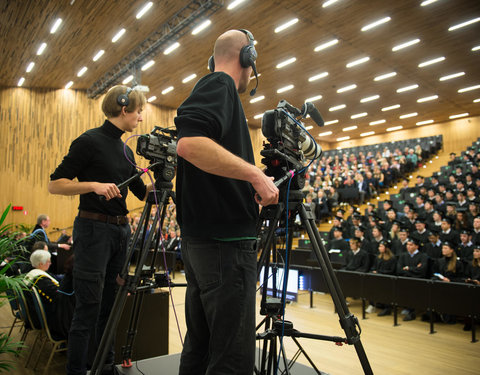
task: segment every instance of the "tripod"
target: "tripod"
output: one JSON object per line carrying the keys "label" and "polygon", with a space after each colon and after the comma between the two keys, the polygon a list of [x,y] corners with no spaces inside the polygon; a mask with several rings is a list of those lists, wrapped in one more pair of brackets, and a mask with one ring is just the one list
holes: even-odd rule
{"label": "tripod", "polygon": [[[284,374],[290,374],[290,370],[297,358],[303,354],[316,372],[322,374],[305,351],[296,338],[302,337],[335,342],[340,345],[346,343],[354,346],[365,374],[373,374],[372,370],[360,339],[361,330],[357,318],[350,313],[341,289],[315,223],[314,216],[309,207],[303,204],[303,193],[299,190],[291,190],[287,198],[288,206],[283,202],[263,208],[260,215],[259,230],[261,225],[265,222],[265,239],[257,266],[257,278],[263,266],[265,271],[263,281],[263,286],[260,313],[266,316],[257,327],[257,331],[265,324],[265,332],[257,334],[257,340],[263,340],[263,348],[260,360],[260,367],[255,369],[255,373],[261,375],[276,374],[278,361],[277,352],[277,339],[283,336],[291,337],[298,348],[297,354],[287,363],[284,346],[281,346],[281,353],[283,358]],[[267,298],[268,273],[270,264],[276,264],[276,252],[274,240],[274,235],[281,218],[287,216],[288,232],[288,239],[286,246],[291,250],[293,238],[293,223],[297,214],[298,214],[312,244],[312,251],[323,273],[342,327],[345,333],[346,338],[303,333],[295,330],[291,322],[280,320],[283,313],[286,290],[282,290],[282,299],[277,298],[276,281],[276,271],[272,272],[273,284],[273,298]],[[287,280],[290,260],[290,252],[287,258],[283,277]]]}
{"label": "tripod", "polygon": [[[128,294],[131,293],[134,297],[129,323],[126,343],[122,348],[122,366],[131,367],[131,355],[138,324],[144,294],[157,287],[174,286],[186,286],[186,284],[171,284],[168,275],[155,275],[154,281],[151,276],[155,274],[155,263],[161,236],[156,236],[151,264],[149,269],[144,269],[158,223],[162,226],[166,212],[168,200],[170,196],[175,202],[174,192],[172,191],[173,185],[170,181],[157,181],[155,183],[155,190],[149,193],[136,231],[127,251],[126,260],[119,277],[124,281],[117,291],[115,300],[103,335],[98,348],[93,365],[90,371],[90,375],[100,374],[113,342],[116,329],[124,308]],[[139,237],[140,242],[136,265],[133,274],[129,274],[129,269]],[[148,232],[150,214],[153,206],[158,202],[158,209],[155,214],[151,230]]]}

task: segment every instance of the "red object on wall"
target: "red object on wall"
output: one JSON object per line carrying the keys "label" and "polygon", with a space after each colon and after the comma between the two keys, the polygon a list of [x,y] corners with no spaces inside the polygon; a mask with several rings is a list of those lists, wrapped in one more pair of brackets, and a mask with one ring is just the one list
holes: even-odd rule
{"label": "red object on wall", "polygon": [[23,206],[12,206],[12,211],[21,211],[23,210]]}

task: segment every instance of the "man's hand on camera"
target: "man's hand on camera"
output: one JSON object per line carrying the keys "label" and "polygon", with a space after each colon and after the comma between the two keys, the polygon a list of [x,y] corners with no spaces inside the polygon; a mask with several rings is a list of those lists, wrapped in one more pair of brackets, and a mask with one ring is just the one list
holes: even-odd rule
{"label": "man's hand on camera", "polygon": [[94,186],[94,192],[98,195],[104,196],[107,201],[113,198],[120,198],[122,197],[120,191],[114,183],[95,183]]}
{"label": "man's hand on camera", "polygon": [[256,192],[255,197],[256,202],[262,206],[266,206],[278,203],[279,191],[277,187],[275,186],[273,177],[266,176],[259,168],[260,174],[259,172],[258,177],[252,184],[252,185]]}

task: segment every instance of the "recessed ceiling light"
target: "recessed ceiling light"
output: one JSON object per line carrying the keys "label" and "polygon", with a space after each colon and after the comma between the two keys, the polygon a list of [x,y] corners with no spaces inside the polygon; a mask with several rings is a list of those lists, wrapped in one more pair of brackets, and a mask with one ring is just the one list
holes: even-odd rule
{"label": "recessed ceiling light", "polygon": [[265,99],[265,96],[263,95],[261,96],[259,96],[250,100],[250,103],[255,103]]}
{"label": "recessed ceiling light", "polygon": [[361,99],[360,102],[363,103],[369,102],[375,100],[379,99],[381,97],[378,95],[375,95],[367,97]]}
{"label": "recessed ceiling light", "polygon": [[452,31],[472,24],[480,21],[480,17],[478,17],[461,23],[450,27],[448,30],[448,31]]}
{"label": "recessed ceiling light", "polygon": [[397,73],[395,72],[389,72],[391,73],[386,73],[381,75],[374,78],[374,81],[378,81],[393,77],[397,75]]}
{"label": "recessed ceiling light", "polygon": [[448,80],[459,77],[465,75],[465,72],[457,72],[459,73],[455,73],[440,77],[439,80],[439,81],[443,81]]}
{"label": "recessed ceiling light", "polygon": [[431,120],[427,120],[421,121],[416,123],[417,126],[429,124],[433,123],[434,121],[432,118]]}
{"label": "recessed ceiling light", "polygon": [[387,128],[386,130],[387,132],[399,130],[403,128],[403,126],[399,125],[401,126],[396,126]]}
{"label": "recessed ceiling light", "polygon": [[480,50],[480,45],[478,46],[476,46],[471,49],[471,51],[476,51]]}
{"label": "recessed ceiling light", "polygon": [[368,56],[366,57],[365,57],[358,59],[346,64],[346,67],[349,68],[353,67],[355,66],[366,62],[369,61],[370,58]]}
{"label": "recessed ceiling light", "polygon": [[363,27],[362,27],[361,31],[363,32],[369,30],[385,23],[389,22],[392,19],[389,17],[385,17],[381,19],[380,19],[369,24]]}
{"label": "recessed ceiling light", "polygon": [[441,56],[441,57],[436,58],[423,62],[419,64],[418,63],[418,67],[423,67],[437,63],[445,60],[445,57]]}
{"label": "recessed ceiling light", "polygon": [[473,102],[476,103],[480,102],[480,98],[476,99],[474,99]]}
{"label": "recessed ceiling light", "polygon": [[50,31],[51,34],[54,34],[58,29],[62,22],[62,19],[60,18],[58,18],[55,22]]}
{"label": "recessed ceiling light", "polygon": [[149,61],[141,67],[141,70],[144,71],[148,69],[154,65],[155,63],[155,61],[153,60],[151,60]]}
{"label": "recessed ceiling light", "polygon": [[123,35],[126,31],[127,30],[123,28],[119,31],[118,31],[112,39],[112,43],[114,43],[118,41]]}
{"label": "recessed ceiling light", "polygon": [[392,48],[392,51],[395,52],[408,47],[416,44],[420,42],[420,39],[416,38],[416,39],[411,40],[401,44],[397,45]]}
{"label": "recessed ceiling light", "polygon": [[399,93],[412,90],[415,89],[416,89],[420,86],[418,84],[415,84],[407,86],[397,89],[396,92]]}
{"label": "recessed ceiling light", "polygon": [[347,106],[344,104],[340,104],[342,105],[339,105],[332,107],[329,108],[329,111],[336,111],[344,108]]}
{"label": "recessed ceiling light", "polygon": [[192,30],[191,34],[193,35],[197,35],[198,34],[212,24],[211,20],[206,20]]}
{"label": "recessed ceiling light", "polygon": [[294,57],[288,59],[283,61],[276,65],[276,68],[279,69],[284,67],[296,61],[296,58]]}
{"label": "recessed ceiling light", "polygon": [[329,0],[325,1],[322,5],[323,8],[324,6],[324,8],[329,6],[337,2],[339,0]]}
{"label": "recessed ceiling light", "polygon": [[439,0],[426,0],[424,1],[419,5],[424,6],[426,6],[431,4]]}
{"label": "recessed ceiling light", "polygon": [[322,97],[322,95],[319,95],[305,99],[305,102],[312,102],[318,100],[320,100]]}
{"label": "recessed ceiling light", "polygon": [[438,95],[431,95],[433,96],[423,97],[416,100],[418,101],[416,102],[421,103],[434,100],[438,99]]}
{"label": "recessed ceiling light", "polygon": [[348,140],[350,139],[350,136],[344,136],[346,137],[341,137],[336,139],[338,142]]}
{"label": "recessed ceiling light", "polygon": [[74,82],[72,81],[70,81],[65,85],[65,89],[68,89],[73,86]]}
{"label": "recessed ceiling light", "polygon": [[368,115],[368,113],[366,112],[361,113],[355,114],[351,116],[351,119],[354,119],[364,117]]}
{"label": "recessed ceiling light", "polygon": [[97,61],[105,52],[104,50],[99,50],[95,55],[93,58],[93,61]]}
{"label": "recessed ceiling light", "polygon": [[262,113],[260,114],[258,114],[254,116],[254,119],[258,119],[262,118],[264,114]]}
{"label": "recessed ceiling light", "polygon": [[458,90],[458,93],[461,93],[470,91],[478,89],[480,89],[480,85],[476,85],[472,86],[464,88]]}
{"label": "recessed ceiling light", "polygon": [[277,93],[282,93],[290,90],[294,88],[294,85],[290,84],[292,85],[288,85],[281,88],[277,90]]}
{"label": "recessed ceiling light", "polygon": [[400,104],[395,104],[397,105],[394,105],[382,108],[381,110],[383,111],[387,111],[395,109],[400,108]]}
{"label": "recessed ceiling light", "polygon": [[180,43],[178,42],[176,42],[174,43],[165,49],[163,53],[166,55],[168,55],[169,54],[180,46]]}
{"label": "recessed ceiling light", "polygon": [[470,114],[468,113],[460,113],[462,114],[457,114],[449,116],[450,119],[454,119],[468,116]]}
{"label": "recessed ceiling light", "polygon": [[153,3],[154,2],[148,2],[148,3],[144,5],[136,15],[136,19],[139,19],[152,7]]}
{"label": "recessed ceiling light", "polygon": [[323,50],[332,46],[338,43],[338,39],[333,39],[329,41],[319,45],[316,47],[315,47],[314,51],[317,52]]}
{"label": "recessed ceiling light", "polygon": [[374,126],[372,125],[377,125],[385,123],[387,121],[384,119],[380,119],[382,120],[378,120],[370,122],[369,125]]}
{"label": "recessed ceiling light", "polygon": [[321,73],[320,73],[309,78],[308,81],[311,82],[312,82],[325,77],[328,76],[328,72],[323,72]]}
{"label": "recessed ceiling light", "polygon": [[[313,126],[311,125],[304,128],[307,130],[309,130],[313,129]],[[308,115],[307,117],[309,117]]]}
{"label": "recessed ceiling light", "polygon": [[364,137],[369,136],[375,134],[375,132],[373,131],[368,131],[370,132],[365,132],[360,134],[361,137]]}
{"label": "recessed ceiling light", "polygon": [[351,126],[349,127],[343,128],[342,131],[350,131],[354,130],[358,128],[358,126]]}
{"label": "recessed ceiling light", "polygon": [[30,62],[26,69],[27,74],[28,73],[31,72],[35,64],[34,62]]}
{"label": "recessed ceiling light", "polygon": [[126,85],[127,84],[132,81],[134,77],[133,75],[129,75],[129,76],[125,78],[122,82],[122,84]]}
{"label": "recessed ceiling light", "polygon": [[414,113],[410,113],[399,116],[400,119],[403,119],[417,116],[419,114],[416,112],[412,112]]}
{"label": "recessed ceiling light", "polygon": [[19,86],[22,86],[25,81],[25,78],[23,77],[21,77],[18,82],[17,85],[17,86],[21,87]]}
{"label": "recessed ceiling light", "polygon": [[274,32],[277,33],[278,33],[290,27],[298,22],[298,18],[294,18],[285,23],[281,25],[276,28],[275,28]]}
{"label": "recessed ceiling light", "polygon": [[182,82],[182,83],[186,83],[194,79],[194,77],[195,79],[197,75],[194,73],[192,74],[191,74],[183,79]]}
{"label": "recessed ceiling light", "polygon": [[38,49],[37,51],[37,55],[41,55],[44,51],[47,46],[47,44],[46,43],[42,43]]}
{"label": "recessed ceiling light", "polygon": [[327,136],[332,134],[332,131],[326,131],[328,132],[323,132],[318,134],[319,137]]}
{"label": "recessed ceiling light", "polygon": [[355,89],[357,86],[356,84],[352,84],[341,88],[337,90],[337,93],[341,93]]}
{"label": "recessed ceiling light", "polygon": [[328,121],[324,123],[325,126],[334,124],[339,122],[338,119],[336,119],[334,120]]}
{"label": "recessed ceiling light", "polygon": [[77,74],[78,77],[81,77],[88,69],[88,68],[84,66],[84,68],[83,66]]}
{"label": "recessed ceiling light", "polygon": [[164,95],[172,91],[175,88],[172,86],[170,86],[168,87],[163,90],[162,90],[161,94],[162,92],[162,95]]}
{"label": "recessed ceiling light", "polygon": [[156,96],[152,96],[148,98],[147,101],[148,103],[149,101],[149,103],[154,101],[158,98]]}
{"label": "recessed ceiling light", "polygon": [[235,8],[240,4],[244,2],[246,0],[236,0],[232,2],[228,5],[227,9],[230,10],[234,9]]}

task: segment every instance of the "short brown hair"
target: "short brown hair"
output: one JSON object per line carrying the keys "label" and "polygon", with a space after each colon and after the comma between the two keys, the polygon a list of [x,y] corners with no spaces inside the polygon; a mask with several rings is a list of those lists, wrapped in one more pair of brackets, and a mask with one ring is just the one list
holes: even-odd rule
{"label": "short brown hair", "polygon": [[[128,86],[118,85],[111,88],[106,94],[103,100],[102,105],[102,110],[107,118],[113,118],[119,116],[123,107],[117,101],[118,97],[123,94],[126,94],[129,89]],[[137,90],[131,90],[128,95],[129,103],[126,107],[126,112],[134,112],[138,107],[142,108],[146,101],[146,99],[143,93]]]}

